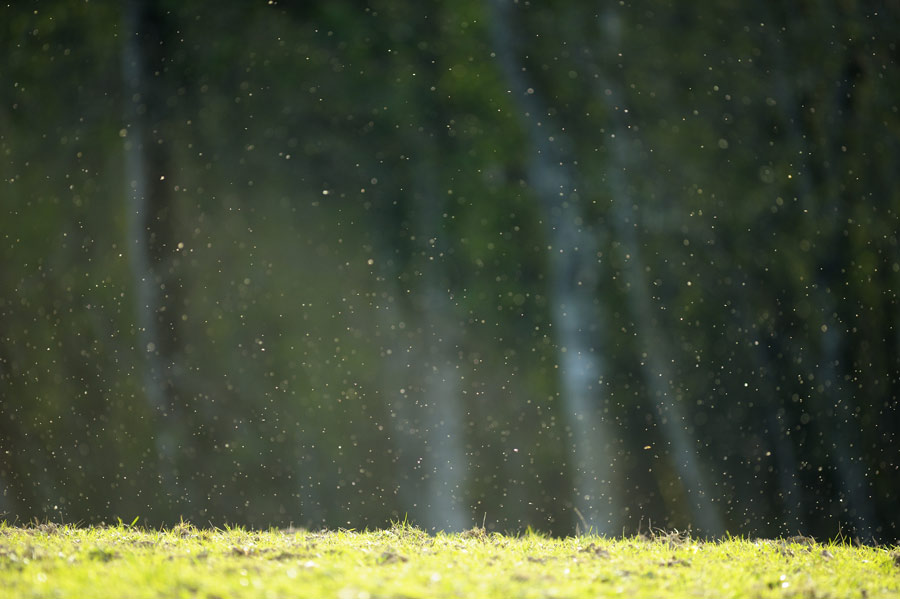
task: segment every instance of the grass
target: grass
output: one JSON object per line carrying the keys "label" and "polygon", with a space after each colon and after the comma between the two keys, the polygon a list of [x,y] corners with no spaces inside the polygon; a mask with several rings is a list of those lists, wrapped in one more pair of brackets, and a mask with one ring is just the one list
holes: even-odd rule
{"label": "grass", "polygon": [[299,530],[200,529],[184,524],[162,531],[129,527],[85,528],[44,524],[22,528],[0,524],[0,596],[6,598],[33,597],[195,597],[208,599],[304,597],[350,599],[437,597],[632,597],[636,598],[725,597],[871,598],[900,596],[900,553],[894,548],[859,547],[840,543],[819,544],[802,537],[780,540],[733,539],[703,543],[678,534],[616,539],[586,536],[558,539],[532,534],[513,537],[487,533],[479,528],[459,534],[430,536],[404,524],[376,532],[310,532]]}

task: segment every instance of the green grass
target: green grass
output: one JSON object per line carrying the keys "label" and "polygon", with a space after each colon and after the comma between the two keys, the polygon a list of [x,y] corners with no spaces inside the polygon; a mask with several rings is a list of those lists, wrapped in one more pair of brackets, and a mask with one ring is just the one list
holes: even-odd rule
{"label": "green grass", "polygon": [[210,599],[303,597],[353,599],[436,597],[608,597],[828,597],[900,597],[900,554],[894,549],[834,543],[823,545],[801,537],[785,540],[730,539],[718,542],[700,542],[677,534],[618,539],[585,536],[559,539],[533,534],[511,537],[476,529],[460,534],[430,536],[406,525],[373,532],[250,531],[239,529],[200,529],[184,524],[163,532],[130,527],[84,528],[46,524],[22,528],[0,524],[0,597],[38,597],[197,597]]}

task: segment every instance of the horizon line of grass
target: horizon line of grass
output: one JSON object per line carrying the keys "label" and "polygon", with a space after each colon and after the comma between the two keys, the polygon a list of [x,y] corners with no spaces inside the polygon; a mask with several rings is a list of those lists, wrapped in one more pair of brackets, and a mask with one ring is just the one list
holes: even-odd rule
{"label": "horizon line of grass", "polygon": [[276,532],[287,531],[316,533],[333,532],[377,532],[383,530],[406,529],[416,530],[430,536],[458,534],[481,530],[487,534],[518,538],[524,535],[533,535],[555,539],[590,537],[621,540],[636,538],[651,540],[662,538],[667,539],[674,536],[704,542],[772,540],[777,541],[782,540],[825,545],[847,545],[877,547],[900,547],[900,539],[889,542],[864,542],[860,538],[845,535],[840,528],[835,536],[826,539],[798,532],[794,535],[766,537],[743,534],[733,534],[727,531],[720,536],[695,536],[691,528],[680,530],[674,527],[669,529],[649,525],[646,531],[639,530],[632,535],[623,531],[621,535],[612,535],[596,533],[591,530],[582,533],[578,526],[573,534],[553,534],[528,526],[524,529],[513,531],[487,531],[485,525],[475,525],[462,531],[426,530],[406,520],[391,521],[391,526],[384,528],[371,528],[340,527],[333,529],[327,527],[311,528],[290,524],[286,527],[271,526],[258,528],[237,524],[223,523],[219,525],[209,522],[207,527],[195,524],[182,518],[177,524],[150,526],[139,524],[141,516],[136,516],[128,525],[118,516],[114,524],[104,522],[85,524],[79,521],[67,523],[35,518],[23,525],[0,518],[0,527],[29,529],[67,527],[81,529],[111,529],[120,528],[154,532],[165,532],[186,527],[197,530],[253,532]]}

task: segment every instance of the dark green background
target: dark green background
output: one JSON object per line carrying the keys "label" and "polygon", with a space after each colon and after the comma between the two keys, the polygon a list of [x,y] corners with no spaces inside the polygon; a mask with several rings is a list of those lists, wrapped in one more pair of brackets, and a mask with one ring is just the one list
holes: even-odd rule
{"label": "dark green background", "polygon": [[[376,527],[404,517],[427,528],[538,529],[564,535],[587,523],[603,533],[692,526],[698,533],[843,535],[897,540],[898,434],[900,80],[897,2],[603,2],[569,1],[177,2],[17,2],[0,7],[0,518],[167,523]],[[582,514],[578,450],[609,468],[607,518]],[[588,361],[592,378],[580,391],[594,410],[586,430],[571,409],[571,351]]]}

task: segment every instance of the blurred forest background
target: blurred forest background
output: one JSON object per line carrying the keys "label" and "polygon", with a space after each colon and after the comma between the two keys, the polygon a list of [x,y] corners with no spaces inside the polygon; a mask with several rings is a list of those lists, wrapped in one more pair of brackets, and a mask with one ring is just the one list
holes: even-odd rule
{"label": "blurred forest background", "polygon": [[845,0],[794,2],[670,2],[330,0],[326,2],[69,1],[11,2],[0,9],[0,518],[21,522],[35,518],[93,523],[141,517],[141,522],[373,528],[404,519],[428,529],[457,530],[485,522],[489,530],[630,533],[651,525],[714,534],[850,536],[891,542],[898,538],[900,345],[900,113],[900,3]]}

